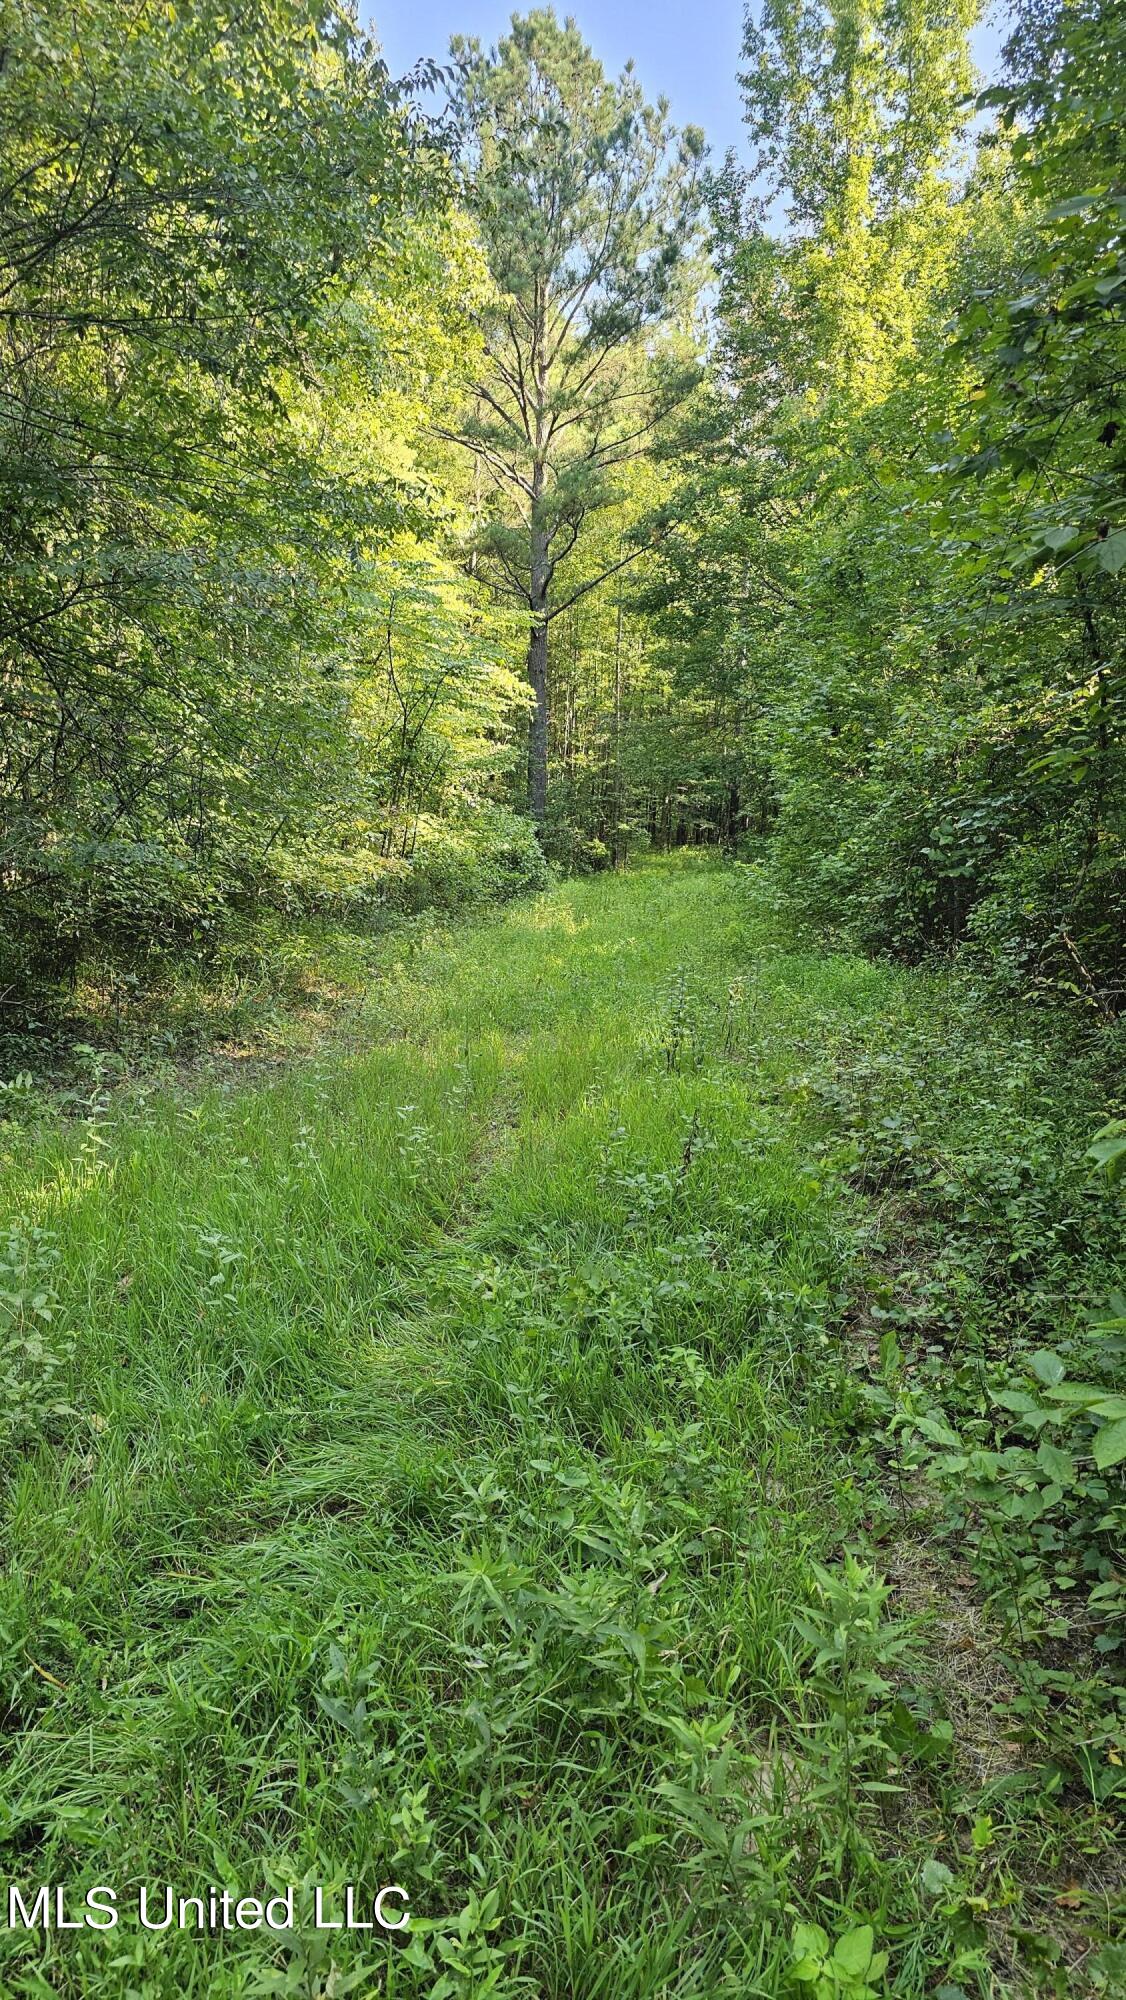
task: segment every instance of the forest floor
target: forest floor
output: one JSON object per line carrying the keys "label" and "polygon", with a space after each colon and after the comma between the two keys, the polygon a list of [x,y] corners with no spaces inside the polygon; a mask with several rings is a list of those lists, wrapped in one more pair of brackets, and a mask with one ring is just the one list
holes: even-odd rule
{"label": "forest floor", "polygon": [[[895,1370],[948,1371],[953,1319],[977,1311],[977,1267],[942,1268],[901,1166],[933,1122],[951,1159],[958,1125],[932,1057],[938,981],[779,942],[747,870],[691,860],[576,883],[385,957],[351,1032],[269,1076],[103,1094],[83,1117],[14,1119],[0,1129],[12,1226],[0,1240],[11,1320],[2,1647],[6,1716],[0,1823],[6,1876],[23,1889],[66,1883],[68,1914],[95,1883],[116,1889],[119,1927],[47,1935],[0,1930],[0,1990],[13,1996],[435,1995],[435,2000],[721,2000],[723,1996],[1113,1992],[1113,1955],[1096,1956],[1122,1908],[1099,1702],[1065,1697],[1097,1768],[1085,1787],[1059,1747],[1058,1700],[1035,1705],[994,1600],[948,1526],[945,1500],[880,1416]],[[297,1891],[295,1932],[143,1930],[135,1906],[141,1884],[160,1915],[166,1883],[179,1895]],[[408,1889],[413,1925],[395,1936],[312,1927],[313,1888],[338,1917],[344,1884]],[[943,1016],[974,1131],[987,1127],[995,1051]],[[1030,1102],[1045,1053],[1030,1034],[1009,1052]],[[922,1109],[907,1128],[886,1097],[911,1087]]]}

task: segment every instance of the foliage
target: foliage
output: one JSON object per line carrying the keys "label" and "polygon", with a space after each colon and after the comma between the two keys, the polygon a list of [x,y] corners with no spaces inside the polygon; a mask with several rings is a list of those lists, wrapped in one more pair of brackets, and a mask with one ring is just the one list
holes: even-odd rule
{"label": "foliage", "polygon": [[815,2000],[860,2000],[875,2000],[887,1965],[888,1953],[874,1951],[874,1935],[871,1926],[861,1926],[843,1933],[834,1943],[819,1924],[796,1924],[791,1939],[793,1962],[791,1977],[796,1984],[796,1990],[812,1994]]}
{"label": "foliage", "polygon": [[983,130],[973,171],[964,172],[967,13],[876,8],[838,12],[770,6],[748,31],[745,88],[762,170],[789,201],[795,232],[775,241],[733,169],[713,182],[714,239],[722,286],[715,405],[665,576],[670,632],[703,620],[712,646],[744,682],[759,814],[773,817],[779,873],[812,920],[871,949],[916,958],[965,943],[1004,990],[1033,998],[1069,996],[1104,1020],[1121,1005],[1124,901],[1121,512],[1120,130],[1120,8],[1039,9],[1034,34],[1016,25],[1009,78],[980,101],[999,121]]}
{"label": "foliage", "polygon": [[[1009,1704],[1014,1738],[1045,1786],[1082,1788],[1100,1810],[1121,1794],[1123,1596],[1118,1553],[1126,1523],[1119,1418],[1126,1413],[1121,1281],[1122,1210],[1120,1190],[1083,1148],[1120,1068],[1120,1047],[1103,1048],[1108,1031],[1059,1022],[1034,1036],[1018,1021],[999,1020],[965,976],[886,992],[882,1018],[824,1038],[811,1059],[807,1087],[831,1110],[838,1138],[825,1144],[823,1158],[880,1208],[863,1279],[851,1313],[856,1368],[889,1490],[887,1535],[906,1533],[919,1477],[934,1496],[925,1513],[929,1534],[941,1533],[956,1560],[970,1562],[992,1608],[1013,1691]],[[1066,1693],[1072,1706],[1067,1721],[1054,1704]]]}
{"label": "foliage", "polygon": [[58,1420],[74,1414],[64,1395],[66,1369],[73,1351],[73,1341],[54,1330],[59,1300],[56,1277],[60,1257],[49,1232],[20,1220],[10,1223],[0,1256],[0,1377],[4,1390],[4,1442],[26,1443],[37,1435],[49,1435],[58,1428]]}
{"label": "foliage", "polygon": [[467,335],[463,306],[482,280],[463,222],[449,207],[448,176],[417,117],[349,16],[320,0],[255,0],[251,7],[83,4],[79,12],[48,0],[7,14],[3,70],[4,312],[0,327],[0,480],[5,544],[3,750],[3,984],[10,1009],[101,959],[151,975],[162,958],[207,958],[235,908],[318,903],[349,871],[375,881],[385,860],[410,862],[422,818],[454,813],[465,827],[503,784],[507,740],[522,700],[502,619],[451,567],[441,466],[419,454],[419,408],[459,395]]}

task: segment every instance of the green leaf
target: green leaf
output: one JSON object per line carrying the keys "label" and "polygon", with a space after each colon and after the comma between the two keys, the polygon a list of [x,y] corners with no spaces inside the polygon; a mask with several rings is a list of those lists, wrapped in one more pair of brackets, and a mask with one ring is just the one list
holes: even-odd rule
{"label": "green leaf", "polygon": [[1079,215],[1099,201],[1101,197],[1099,192],[1095,191],[1072,196],[1054,203],[1046,210],[1046,219],[1051,220],[1065,219]]}
{"label": "green leaf", "polygon": [[1095,1463],[1099,1470],[1105,1470],[1126,1458],[1126,1417],[1099,1429],[1096,1434],[1093,1448]]}
{"label": "green leaf", "polygon": [[927,1895],[936,1896],[941,1894],[952,1886],[956,1879],[953,1872],[946,1864],[932,1857],[924,1863],[921,1873],[921,1886]]}
{"label": "green leaf", "polygon": [[837,1941],[832,1954],[832,1963],[851,1978],[860,1979],[866,1974],[871,1963],[874,1944],[874,1932],[871,1926],[862,1926],[849,1931]]}
{"label": "green leaf", "polygon": [[1075,1477],[1075,1464],[1071,1455],[1047,1440],[1042,1440],[1036,1454],[1036,1462],[1045,1473],[1054,1481],[1065,1487],[1071,1484]]}
{"label": "green leaf", "polygon": [[[791,1938],[791,1949],[794,1959],[800,1962],[817,1960],[817,1969],[828,1956],[830,1945],[828,1934],[818,1925],[799,1921],[794,1927]],[[813,1975],[796,1972],[797,1977],[809,1977]]]}
{"label": "green leaf", "polygon": [[1126,1120],[1113,1119],[1099,1131],[1087,1151],[1085,1157],[1092,1160],[1107,1173],[1108,1179],[1115,1180],[1126,1170]]}
{"label": "green leaf", "polygon": [[1029,1366],[1038,1379],[1047,1386],[1054,1386],[1063,1380],[1066,1372],[1063,1362],[1054,1351],[1042,1349],[1031,1355]]}
{"label": "green leaf", "polygon": [[994,1403],[1019,1415],[1042,1422],[1048,1415],[1041,1404],[1025,1392],[1014,1390],[998,1391],[993,1397]]}
{"label": "green leaf", "polygon": [[[1119,530],[1098,541],[1096,546],[1098,564],[1105,571],[1116,575],[1126,564],[1126,530]],[[1126,1151],[1126,1138],[1119,1143],[1119,1151]]]}

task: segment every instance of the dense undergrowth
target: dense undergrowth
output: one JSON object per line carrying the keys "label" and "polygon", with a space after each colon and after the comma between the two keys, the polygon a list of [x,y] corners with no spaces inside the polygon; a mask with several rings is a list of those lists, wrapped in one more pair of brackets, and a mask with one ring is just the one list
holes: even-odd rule
{"label": "dense undergrowth", "polygon": [[[116,1884],[124,1919],[115,1933],[0,1937],[3,1989],[15,1996],[291,1994],[630,1996],[1113,1993],[1122,1988],[1120,1802],[1121,1468],[1096,1471],[1097,1417],[1052,1396],[1074,1379],[1122,1393],[1121,1330],[1106,1333],[1122,1240],[1122,1196],[1085,1154],[1116,1088],[1107,1038],[985,1013],[970,986],[787,943],[753,870],[687,862],[570,884],[475,926],[386,940],[352,1033],[249,1089],[221,1070],[206,1089],[97,1088],[64,1119],[31,1093],[5,1106],[3,1680],[8,1751],[0,1796],[6,1873],[15,1881]],[[129,1911],[137,1884],[360,1885],[408,1888],[413,1928],[386,1942],[301,1927],[292,1939],[142,1933]]]}
{"label": "dense undergrowth", "polygon": [[375,967],[390,951],[412,958],[434,929],[546,887],[550,871],[529,825],[499,807],[462,827],[436,826],[408,863],[387,863],[378,881],[280,906],[222,910],[187,941],[174,925],[159,939],[143,937],[138,955],[88,943],[67,983],[36,995],[36,1004],[0,1008],[0,1101],[32,1098],[46,1080],[57,1103],[59,1088],[69,1086],[73,1104],[131,1076],[168,1080],[199,1059],[274,1057],[311,1047],[329,1029],[352,1021]]}

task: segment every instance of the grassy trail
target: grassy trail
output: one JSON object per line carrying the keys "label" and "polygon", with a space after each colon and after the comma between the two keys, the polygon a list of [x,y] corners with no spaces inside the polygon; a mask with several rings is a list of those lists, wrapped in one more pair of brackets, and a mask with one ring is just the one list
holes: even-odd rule
{"label": "grassy trail", "polygon": [[[900,977],[851,960],[789,957],[757,940],[734,871],[686,865],[576,884],[388,964],[366,1001],[362,1055],[332,1049],[268,1087],[124,1098],[81,1122],[14,1133],[8,1161],[9,1282],[43,1343],[34,1438],[10,1441],[2,1628],[7,1752],[0,1797],[7,1878],[117,1889],[121,1926],[50,1939],[0,1932],[0,1988],[11,1996],[484,1995],[616,2000],[789,1994],[794,1921],[817,1919],[834,1937],[870,1922],[896,1994],[924,1995],[942,1972],[972,1991],[999,1991],[918,1888],[919,1866],[951,1837],[941,1786],[872,1789],[874,1682],[907,1686],[914,1668],[877,1581],[840,1560],[869,1522],[873,1498],[851,1460],[839,1311],[872,1222],[817,1151],[823,1116],[795,1077],[809,1040],[884,1006]],[[388,1881],[410,1890],[411,1933],[148,1934],[134,1916],[138,1886],[261,1894]],[[925,1692],[912,1725],[926,1743]]]}

